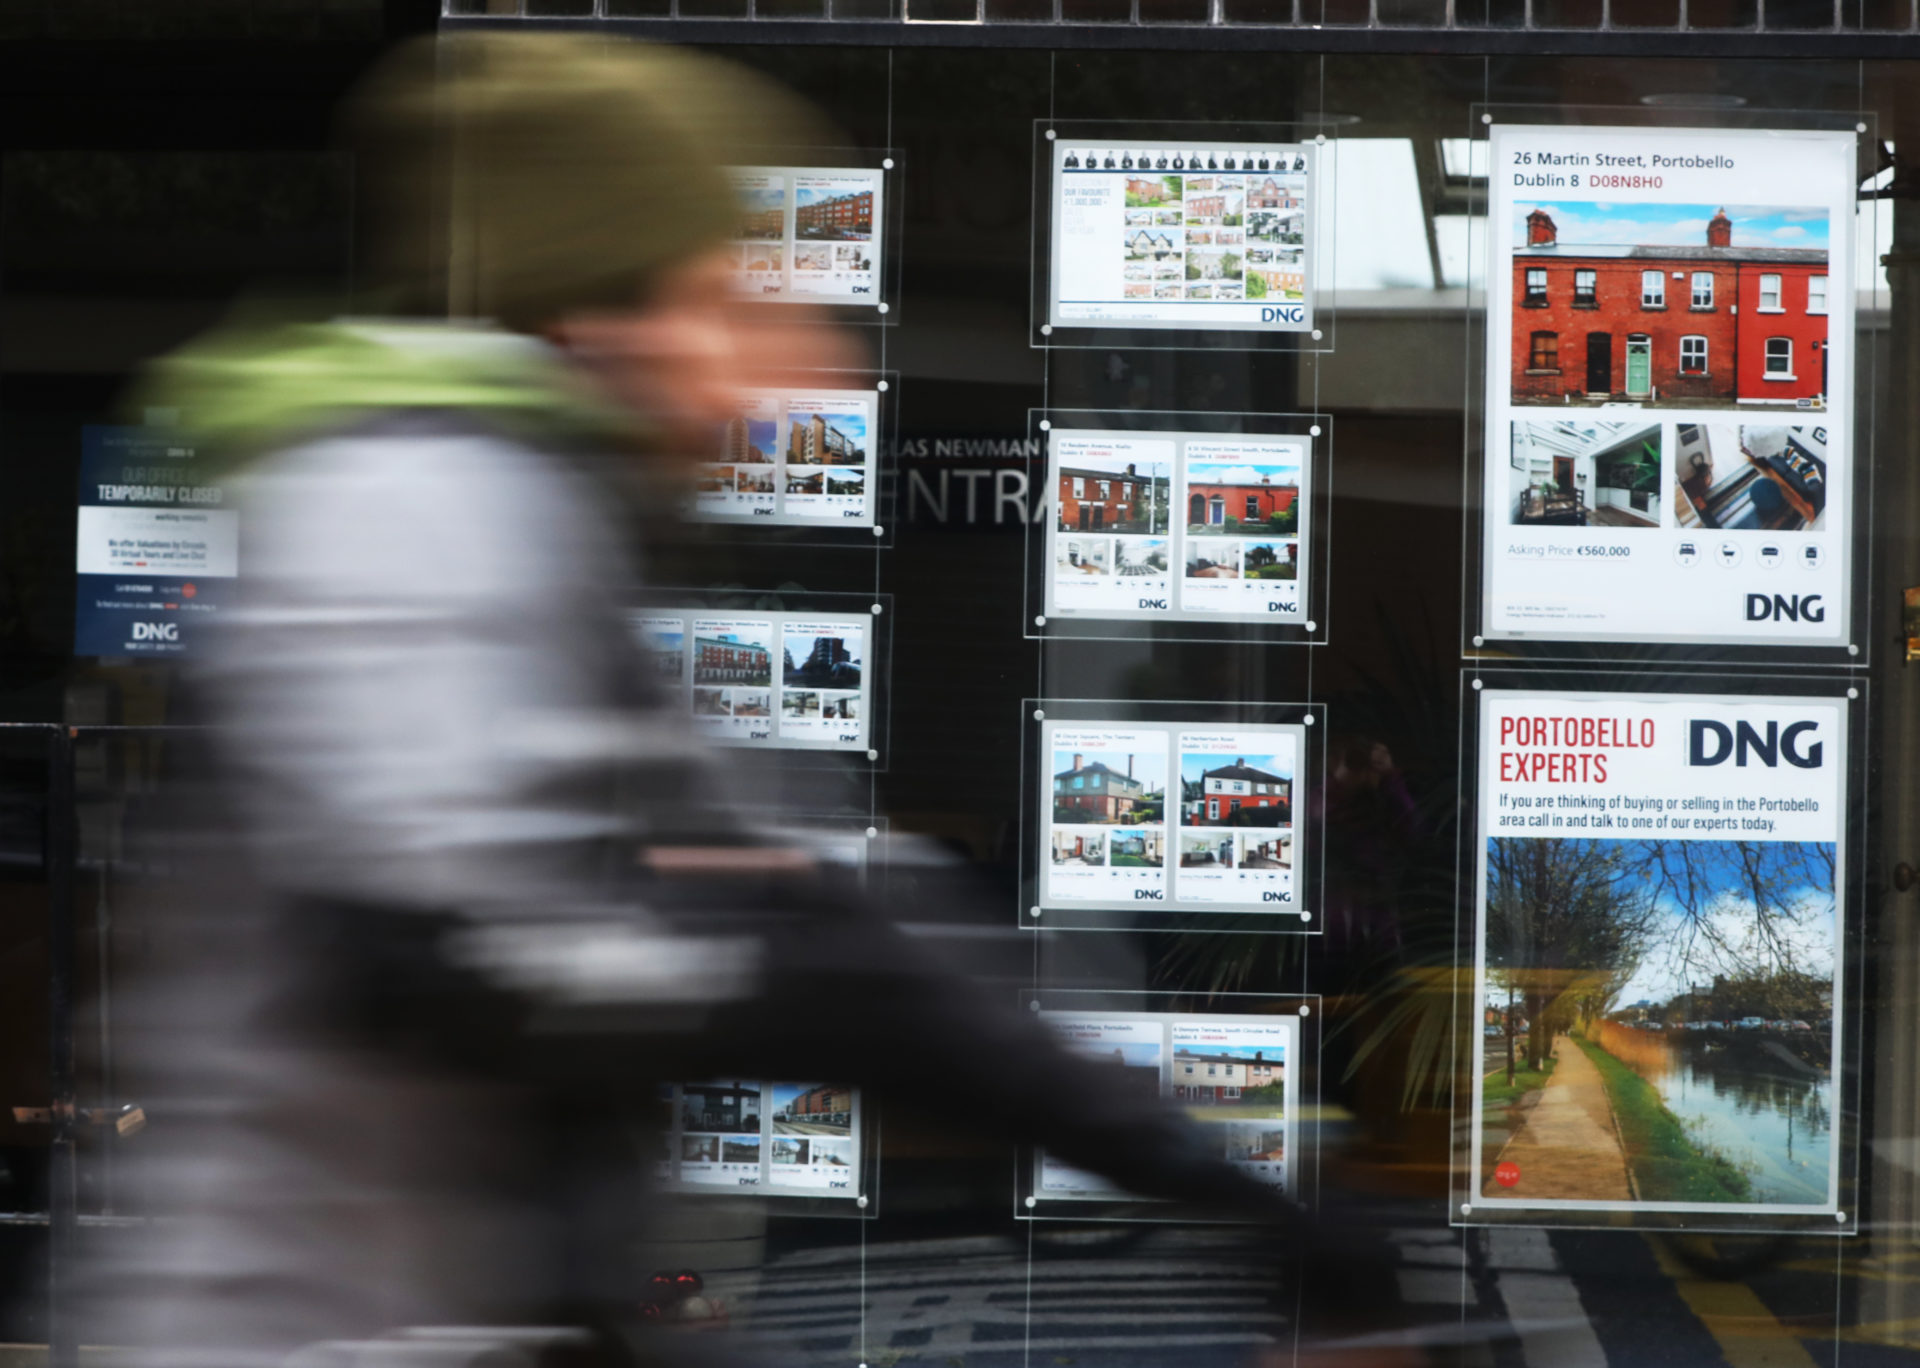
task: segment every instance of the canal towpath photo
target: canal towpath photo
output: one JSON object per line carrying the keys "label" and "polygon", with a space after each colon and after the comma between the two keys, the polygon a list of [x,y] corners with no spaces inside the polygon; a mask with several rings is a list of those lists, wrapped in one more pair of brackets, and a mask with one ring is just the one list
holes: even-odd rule
{"label": "canal towpath photo", "polygon": [[1485,1196],[1524,1195],[1530,1190],[1559,1199],[1625,1201],[1634,1199],[1627,1164],[1600,1072],[1567,1035],[1555,1035],[1552,1048],[1555,1065],[1537,1100],[1498,1156],[1498,1164],[1513,1164],[1518,1178],[1510,1186],[1488,1179]]}

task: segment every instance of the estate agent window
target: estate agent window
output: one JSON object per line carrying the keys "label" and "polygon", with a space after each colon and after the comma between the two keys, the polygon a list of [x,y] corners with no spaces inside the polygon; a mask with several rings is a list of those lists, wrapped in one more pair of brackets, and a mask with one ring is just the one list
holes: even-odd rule
{"label": "estate agent window", "polygon": [[1712,309],[1714,302],[1714,278],[1711,272],[1694,272],[1691,279],[1691,307],[1698,309]]}
{"label": "estate agent window", "polygon": [[1793,345],[1791,338],[1773,337],[1765,341],[1765,376],[1770,379],[1793,379],[1792,353]]}
{"label": "estate agent window", "polygon": [[1547,273],[1545,268],[1528,268],[1526,273],[1525,305],[1544,307],[1547,302]]}
{"label": "estate agent window", "polygon": [[1656,270],[1647,270],[1642,273],[1642,308],[1665,308],[1665,277],[1663,272]]}
{"label": "estate agent window", "polygon": [[1577,269],[1575,274],[1574,301],[1576,305],[1593,306],[1597,304],[1597,276],[1595,271],[1590,269]]}
{"label": "estate agent window", "polygon": [[1760,310],[1770,312],[1782,312],[1782,275],[1773,273],[1767,273],[1760,276]]}
{"label": "estate agent window", "polygon": [[1708,366],[1708,339],[1702,335],[1693,335],[1680,338],[1680,372],[1685,375],[1706,375]]}
{"label": "estate agent window", "polygon": [[1808,283],[1808,313],[1813,314],[1826,314],[1827,308],[1828,276],[1811,276]]}
{"label": "estate agent window", "polygon": [[1537,331],[1532,334],[1529,369],[1536,371],[1559,371],[1557,333],[1548,331]]}

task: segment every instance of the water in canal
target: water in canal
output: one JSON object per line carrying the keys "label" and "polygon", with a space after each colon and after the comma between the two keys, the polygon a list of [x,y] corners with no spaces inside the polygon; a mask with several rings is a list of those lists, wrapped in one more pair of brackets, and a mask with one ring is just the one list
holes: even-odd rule
{"label": "water in canal", "polygon": [[1710,1050],[1704,1041],[1686,1041],[1667,1049],[1665,1070],[1644,1072],[1693,1141],[1717,1151],[1739,1166],[1753,1186],[1753,1201],[1775,1203],[1824,1203],[1827,1199],[1831,1158],[1832,1082],[1828,1074],[1807,1072],[1767,1053],[1757,1039]]}

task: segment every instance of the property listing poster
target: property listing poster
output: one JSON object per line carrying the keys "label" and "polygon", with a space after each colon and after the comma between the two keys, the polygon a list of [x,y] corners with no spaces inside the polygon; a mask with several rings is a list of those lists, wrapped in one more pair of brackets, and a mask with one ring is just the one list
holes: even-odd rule
{"label": "property listing poster", "polygon": [[239,516],[224,487],[203,472],[193,445],[162,428],[92,426],[84,427],[77,514],[75,655],[85,656],[177,655],[190,649],[193,633],[228,601],[238,575]]}
{"label": "property listing poster", "polygon": [[1852,500],[1856,135],[1852,133],[1494,126],[1490,136],[1483,634],[1499,638],[1827,646],[1848,645]]}
{"label": "property listing poster", "polygon": [[1479,699],[1476,1004],[1482,1054],[1474,1088],[1470,1204],[1476,1212],[1519,1210],[1820,1215],[1837,1210],[1841,1055],[1848,737],[1845,699],[1484,690]]}
{"label": "property listing poster", "polygon": [[1054,513],[1048,524],[1047,614],[1051,617],[1186,622],[1302,622],[1306,617],[1309,456],[1307,436],[1231,436],[1054,429],[1048,432],[1049,477]]}
{"label": "property listing poster", "polygon": [[700,522],[871,527],[875,520],[878,390],[748,391],[741,411],[719,433],[717,459],[701,467],[689,516]]}
{"label": "property listing poster", "polygon": [[684,698],[700,735],[717,744],[769,748],[868,750],[872,689],[866,666],[871,620],[846,614],[696,612],[653,609],[631,614],[629,621],[653,676],[664,687]]}
{"label": "property listing poster", "polygon": [[[1290,1017],[1061,1011],[1042,1012],[1042,1019],[1067,1048],[1112,1069],[1113,1085],[1143,1100],[1168,1099],[1198,1121],[1218,1155],[1277,1190],[1289,1189],[1287,1163],[1293,1147],[1299,1081],[1294,1067],[1299,1019]],[[1033,1194],[1045,1200],[1110,1200],[1130,1196],[1107,1179],[1060,1160],[1043,1150],[1034,1157]]]}
{"label": "property listing poster", "polygon": [[1050,327],[1309,332],[1314,326],[1315,149],[1312,145],[1244,144],[1231,147],[1113,146],[1105,143],[1052,141],[1052,225],[1049,322]]}
{"label": "property listing poster", "polygon": [[738,167],[730,171],[740,204],[740,219],[734,244],[736,286],[742,293],[773,302],[798,302],[880,306],[882,297],[880,265],[884,172],[873,168]]}
{"label": "property listing poster", "polygon": [[654,1173],[661,1185],[680,1191],[732,1190],[775,1195],[856,1199],[859,1195],[860,1096],[857,1089],[841,1084],[809,1082],[779,1083],[718,1079],[661,1088],[662,1117]]}
{"label": "property listing poster", "polygon": [[1297,724],[1212,728],[1144,724],[1049,722],[1041,724],[1042,791],[1047,837],[1040,851],[1039,901],[1043,907],[1098,909],[1160,908],[1176,911],[1304,912],[1296,881],[1299,821],[1295,800],[1305,729]]}

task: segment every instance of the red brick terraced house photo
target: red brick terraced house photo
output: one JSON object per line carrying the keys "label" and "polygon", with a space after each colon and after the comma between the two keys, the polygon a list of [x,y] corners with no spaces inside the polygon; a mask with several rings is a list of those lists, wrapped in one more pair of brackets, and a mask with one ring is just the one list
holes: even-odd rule
{"label": "red brick terraced house photo", "polygon": [[1826,249],[1735,244],[1733,221],[1722,208],[1708,220],[1703,244],[1683,246],[1561,243],[1552,214],[1537,206],[1526,218],[1526,243],[1513,251],[1512,396],[1515,403],[1589,404],[1637,402],[1665,407],[1764,407],[1825,408],[1830,260]]}
{"label": "red brick terraced house photo", "polygon": [[1131,462],[1121,471],[1091,467],[1060,466],[1058,477],[1057,497],[1061,530],[1113,530],[1143,532],[1165,532],[1168,478],[1165,474],[1143,473]]}

